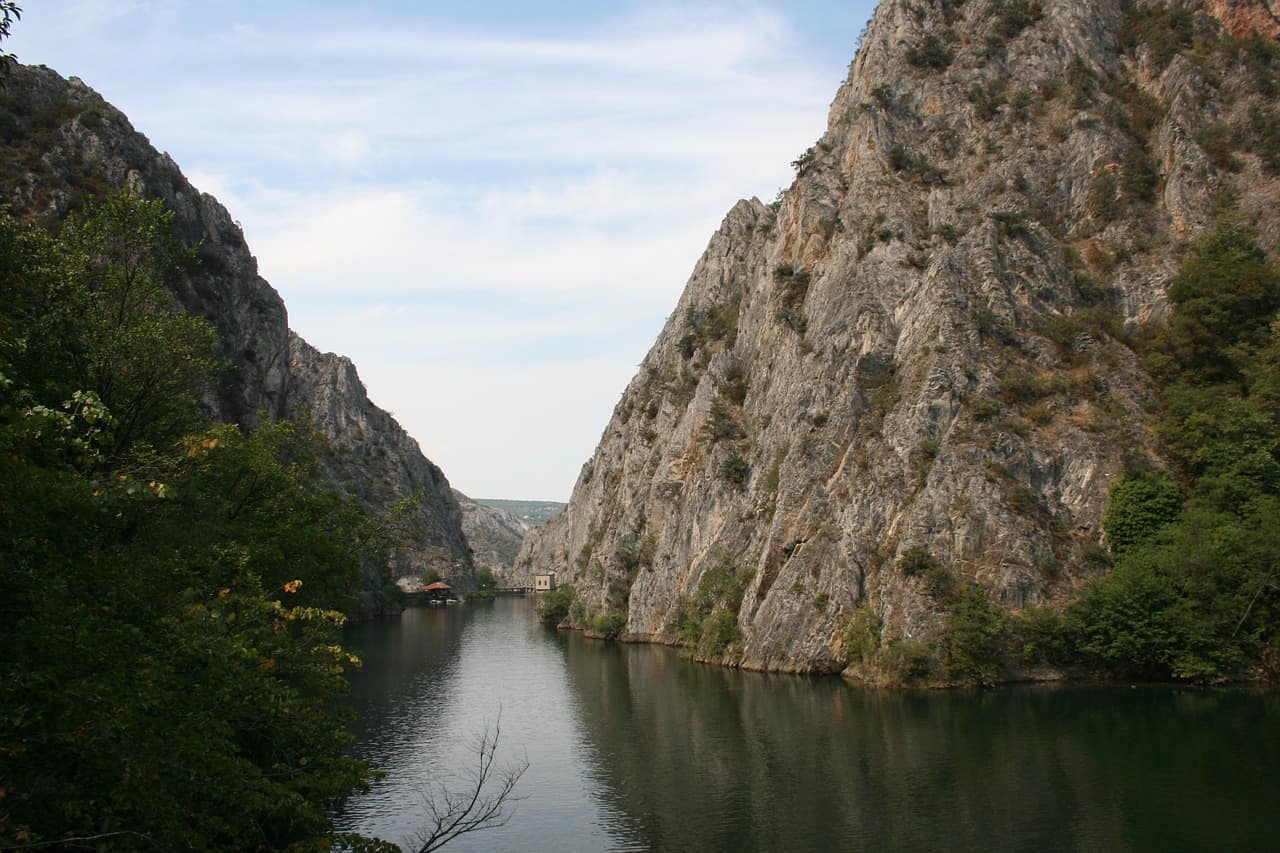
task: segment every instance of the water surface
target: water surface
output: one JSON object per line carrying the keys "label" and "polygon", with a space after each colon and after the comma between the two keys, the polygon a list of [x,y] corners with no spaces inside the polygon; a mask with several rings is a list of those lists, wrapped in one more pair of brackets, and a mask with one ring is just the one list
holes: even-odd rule
{"label": "water surface", "polygon": [[872,692],[835,680],[749,673],[695,664],[666,648],[600,642],[538,624],[530,600],[508,598],[476,606],[409,610],[399,619],[352,627],[347,640],[365,662],[352,679],[352,701],[360,715],[355,751],[387,774],[369,793],[353,799],[340,819],[340,826],[405,844],[422,822],[421,792],[426,784],[444,782],[474,764],[474,738],[501,715],[503,758],[530,763],[518,789],[522,797],[508,826],[461,838],[448,850],[655,850],[1011,850],[1280,850],[1280,695],[1127,685],[1010,688],[968,692]]}

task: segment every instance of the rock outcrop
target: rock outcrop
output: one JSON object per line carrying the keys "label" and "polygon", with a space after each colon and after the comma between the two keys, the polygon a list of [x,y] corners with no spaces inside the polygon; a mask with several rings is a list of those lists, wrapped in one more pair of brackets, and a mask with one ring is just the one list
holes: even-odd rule
{"label": "rock outcrop", "polygon": [[1206,4],[1206,10],[1214,17],[1220,21],[1228,32],[1237,37],[1243,37],[1254,33],[1267,38],[1280,38],[1280,0],[1210,0]]}
{"label": "rock outcrop", "polygon": [[13,209],[49,221],[58,221],[88,198],[114,188],[127,188],[147,198],[161,198],[174,214],[177,237],[188,245],[199,245],[199,261],[173,284],[183,308],[210,321],[217,330],[221,357],[228,368],[204,402],[211,414],[221,421],[252,425],[260,412],[277,419],[285,414],[289,359],[287,313],[281,298],[259,274],[240,227],[216,199],[193,188],[170,157],[155,150],[144,135],[134,130],[127,118],[76,77],[66,80],[48,68],[14,65],[0,94],[0,132],[5,148],[0,165],[0,199]]}
{"label": "rock outcrop", "polygon": [[[841,634],[854,612],[874,612],[884,641],[935,637],[947,609],[909,557],[925,553],[1011,610],[1066,599],[1109,563],[1100,522],[1110,486],[1127,462],[1151,456],[1153,387],[1126,341],[1126,333],[1168,314],[1165,290],[1185,241],[1203,232],[1226,205],[1236,207],[1272,254],[1280,248],[1280,182],[1263,146],[1226,152],[1210,143],[1254,114],[1274,116],[1243,45],[1228,40],[1213,16],[1105,0],[883,1],[830,108],[827,131],[797,162],[797,179],[774,206],[742,200],[729,212],[696,267],[678,304],[616,408],[563,513],[527,539],[516,566],[523,575],[552,570],[575,585],[577,598],[564,624],[639,641],[698,643],[699,657],[762,670],[839,672],[851,658]],[[734,619],[710,641],[688,630],[690,611],[714,606]],[[1197,36],[1209,45],[1188,56]]]}
{"label": "rock outcrop", "polygon": [[527,533],[533,527],[508,511],[478,502],[455,489],[454,495],[462,511],[462,529],[472,550],[473,560],[477,569],[486,568],[496,577],[503,580],[507,579]]}
{"label": "rock outcrop", "polygon": [[[463,514],[442,471],[423,455],[417,443],[390,414],[371,402],[350,358],[320,352],[290,331],[288,400],[290,418],[315,425],[328,441],[319,463],[326,478],[357,498],[371,511],[382,512],[402,499],[417,496],[395,524],[402,532],[401,542],[390,554],[391,576],[407,586],[416,586],[423,569],[433,568],[465,589],[473,584],[469,546],[462,527]],[[371,588],[378,578],[369,577],[365,585]]]}
{"label": "rock outcrop", "polygon": [[[220,357],[227,367],[203,401],[212,418],[252,428],[262,415],[275,419],[295,416],[303,410],[333,445],[321,464],[333,485],[358,497],[367,508],[379,514],[401,499],[420,491],[420,501],[408,520],[413,526],[409,541],[393,555],[393,573],[400,578],[413,578],[432,566],[464,588],[474,584],[470,553],[461,529],[461,513],[444,476],[389,414],[370,402],[350,360],[321,354],[289,330],[284,302],[260,275],[240,227],[216,199],[193,188],[169,155],[157,152],[123,115],[77,78],[66,80],[48,68],[13,66],[0,93],[0,201],[34,218],[56,221],[81,205],[86,197],[125,187],[147,198],[161,198],[173,213],[177,236],[186,244],[199,246],[199,262],[172,284],[182,308],[209,321],[217,329]],[[366,584],[372,596],[387,579],[369,577]]]}

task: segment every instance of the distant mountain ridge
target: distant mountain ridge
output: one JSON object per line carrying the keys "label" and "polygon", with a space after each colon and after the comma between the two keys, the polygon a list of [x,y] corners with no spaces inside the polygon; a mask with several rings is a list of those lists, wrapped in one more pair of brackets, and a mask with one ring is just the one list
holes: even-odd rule
{"label": "distant mountain ridge", "polygon": [[563,509],[564,504],[555,502],[482,499],[472,499],[455,489],[454,494],[462,510],[462,528],[473,550],[473,558],[478,569],[486,568],[505,583],[513,580],[512,568],[527,534]]}
{"label": "distant mountain ridge", "polygon": [[477,503],[506,511],[532,527],[539,526],[548,522],[563,510],[567,504],[563,502],[545,501],[528,501],[504,499],[473,499]]}

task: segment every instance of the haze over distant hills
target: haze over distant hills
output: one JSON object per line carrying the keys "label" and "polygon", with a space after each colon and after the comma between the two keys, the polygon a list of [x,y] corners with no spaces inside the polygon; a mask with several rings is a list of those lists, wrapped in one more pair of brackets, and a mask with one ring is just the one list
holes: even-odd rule
{"label": "haze over distant hills", "polygon": [[529,501],[502,499],[473,499],[478,503],[503,510],[520,519],[530,526],[538,526],[546,523],[565,508],[566,503],[551,501]]}

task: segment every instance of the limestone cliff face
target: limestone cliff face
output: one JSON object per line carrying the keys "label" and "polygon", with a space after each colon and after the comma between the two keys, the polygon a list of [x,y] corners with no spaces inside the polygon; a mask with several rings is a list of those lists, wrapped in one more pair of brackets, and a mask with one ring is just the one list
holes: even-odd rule
{"label": "limestone cliff face", "polygon": [[[394,555],[392,571],[399,577],[414,577],[430,565],[467,586],[474,582],[468,547],[461,531],[461,513],[444,476],[388,413],[371,404],[350,360],[321,354],[289,331],[284,301],[260,275],[240,228],[217,200],[192,188],[170,156],[157,152],[124,116],[78,79],[65,80],[48,68],[14,66],[0,95],[0,200],[34,217],[57,221],[91,195],[115,188],[128,188],[147,198],[161,198],[174,213],[177,236],[186,244],[199,244],[199,262],[172,285],[183,308],[210,321],[217,331],[221,358],[227,366],[203,402],[213,418],[252,429],[261,413],[272,418],[293,417],[303,409],[333,444],[322,465],[333,485],[357,496],[370,510],[382,512],[399,499],[421,489],[423,497],[411,520],[414,526],[409,543]],[[367,578],[371,591],[382,585],[384,579]]]}
{"label": "limestone cliff face", "polygon": [[[289,331],[289,415],[296,420],[313,424],[329,441],[320,462],[326,478],[357,498],[372,512],[382,512],[405,497],[418,496],[411,510],[396,522],[405,539],[390,553],[391,576],[406,586],[416,586],[423,570],[431,566],[463,590],[474,586],[469,546],[462,529],[462,512],[443,472],[423,455],[417,443],[390,414],[371,402],[350,358],[320,352],[294,333]],[[374,587],[379,578],[369,577],[365,586]]]}
{"label": "limestone cliff face", "polygon": [[[921,547],[1009,608],[1069,598],[1083,579],[1108,567],[1100,521],[1110,485],[1128,459],[1150,455],[1152,388],[1122,334],[1168,312],[1164,293],[1184,241],[1206,229],[1226,199],[1250,220],[1269,252],[1280,248],[1280,182],[1253,153],[1237,152],[1229,172],[1201,144],[1207,130],[1272,105],[1249,90],[1242,60],[1228,49],[1196,64],[1175,50],[1162,54],[1133,35],[1146,25],[1117,0],[1042,0],[1038,3],[883,1],[834,100],[825,134],[798,162],[797,178],[776,207],[746,200],[733,207],[698,262],[679,303],[618,404],[565,512],[527,539],[516,568],[523,573],[553,570],[574,583],[578,599],[565,624],[589,628],[625,623],[622,638],[677,643],[678,614],[709,570],[736,569],[745,585],[733,642],[708,657],[749,668],[838,672],[849,660],[839,635],[854,608],[868,607],[883,619],[883,640],[930,637],[945,623],[946,611],[924,579],[899,567],[904,552]],[[1189,31],[1218,39],[1220,21],[1197,11]]]}
{"label": "limestone cliff face", "polygon": [[1254,33],[1271,38],[1280,38],[1280,0],[1207,0],[1206,10],[1223,24],[1224,28],[1233,35],[1239,37]]}
{"label": "limestone cliff face", "polygon": [[77,78],[65,80],[47,67],[14,66],[0,95],[0,127],[5,149],[0,166],[0,198],[14,209],[52,221],[59,220],[89,196],[113,188],[128,188],[147,198],[160,198],[175,215],[176,236],[189,245],[200,244],[200,262],[173,285],[182,307],[209,320],[218,331],[220,355],[228,367],[217,386],[206,396],[206,408],[221,421],[252,425],[261,411],[272,417],[283,417],[288,370],[287,311],[277,293],[262,279],[239,226],[215,199],[192,188],[170,156],[157,152],[123,115]]}
{"label": "limestone cliff face", "polygon": [[531,525],[505,510],[477,502],[455,489],[453,493],[461,509],[462,515],[462,528],[473,553],[473,559],[477,568],[486,567],[499,579],[507,578]]}

